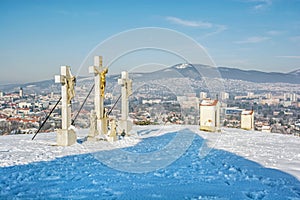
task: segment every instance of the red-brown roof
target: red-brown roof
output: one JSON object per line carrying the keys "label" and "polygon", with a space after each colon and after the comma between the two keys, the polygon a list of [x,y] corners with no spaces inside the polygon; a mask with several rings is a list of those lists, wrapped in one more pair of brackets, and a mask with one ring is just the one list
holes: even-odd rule
{"label": "red-brown roof", "polygon": [[16,118],[9,118],[5,120],[10,121],[15,121],[19,122],[30,123],[28,122],[35,123],[39,121],[32,119],[30,119]]}

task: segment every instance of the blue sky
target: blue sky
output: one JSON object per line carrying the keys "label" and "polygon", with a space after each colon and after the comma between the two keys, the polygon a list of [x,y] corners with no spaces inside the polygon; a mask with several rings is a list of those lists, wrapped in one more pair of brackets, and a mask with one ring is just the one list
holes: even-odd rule
{"label": "blue sky", "polygon": [[300,68],[300,0],[207,0],[165,1],[153,0],[127,1],[59,0],[40,0],[36,1],[30,0],[17,1],[13,0],[0,0],[0,66],[1,70],[0,83],[9,82],[24,82],[48,79],[58,73],[60,65],[70,65],[76,71],[90,51],[98,44],[114,34],[131,29],[143,27],[160,27],[172,29],[185,34],[194,39],[206,49],[217,65],[245,69],[268,71],[289,72]]}

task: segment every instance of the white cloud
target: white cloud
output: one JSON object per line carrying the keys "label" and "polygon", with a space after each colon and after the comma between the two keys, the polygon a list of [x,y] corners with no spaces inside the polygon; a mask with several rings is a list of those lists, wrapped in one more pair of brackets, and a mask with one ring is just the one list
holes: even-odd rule
{"label": "white cloud", "polygon": [[214,25],[212,24],[207,22],[197,21],[185,20],[175,17],[170,16],[166,17],[166,20],[172,23],[176,24],[190,27],[206,28],[210,28]]}
{"label": "white cloud", "polygon": [[255,8],[253,9],[257,10],[261,10],[266,6],[263,4],[259,4],[253,7]]}
{"label": "white cloud", "polygon": [[267,8],[272,5],[272,0],[246,0],[246,2],[249,2],[255,4],[252,8],[255,10],[260,11],[258,10],[263,10]]}
{"label": "white cloud", "polygon": [[283,34],[283,31],[273,30],[269,30],[271,31],[267,31],[267,34],[271,36],[277,36]]}
{"label": "white cloud", "polygon": [[228,29],[227,28],[225,25],[215,25],[213,26],[217,29],[216,30],[212,32],[205,35],[205,37],[208,37],[213,35],[218,34]]}
{"label": "white cloud", "polygon": [[247,44],[256,43],[260,43],[270,39],[269,37],[257,36],[253,37],[251,37],[244,39],[246,40],[237,41],[234,43],[241,44]]}
{"label": "white cloud", "polygon": [[166,19],[166,20],[174,24],[180,25],[188,27],[200,28],[205,29],[207,29],[211,32],[206,34],[201,38],[203,38],[208,37],[213,35],[218,34],[226,30],[227,30],[227,26],[218,24],[212,24],[214,23],[200,21],[186,20],[177,17],[169,16],[164,18]]}

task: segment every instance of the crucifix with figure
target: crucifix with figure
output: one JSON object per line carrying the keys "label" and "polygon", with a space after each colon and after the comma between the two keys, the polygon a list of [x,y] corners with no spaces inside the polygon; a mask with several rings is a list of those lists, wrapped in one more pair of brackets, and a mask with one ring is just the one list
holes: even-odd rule
{"label": "crucifix with figure", "polygon": [[62,128],[58,130],[57,131],[57,145],[62,146],[68,146],[73,144],[76,143],[77,138],[76,134],[74,130],[71,126],[71,102],[75,95],[75,88],[76,78],[71,73],[70,67],[68,66],[61,66],[61,74],[55,76],[55,82],[61,84],[61,106],[62,124]]}
{"label": "crucifix with figure", "polygon": [[106,75],[108,71],[108,68],[103,67],[102,60],[102,56],[95,56],[94,59],[94,66],[90,66],[89,69],[89,73],[90,73],[94,74],[95,90],[95,97],[94,102],[95,110],[97,118],[97,127],[96,131],[95,136],[100,134],[105,135],[107,134],[107,117],[104,108],[105,89],[106,85]]}

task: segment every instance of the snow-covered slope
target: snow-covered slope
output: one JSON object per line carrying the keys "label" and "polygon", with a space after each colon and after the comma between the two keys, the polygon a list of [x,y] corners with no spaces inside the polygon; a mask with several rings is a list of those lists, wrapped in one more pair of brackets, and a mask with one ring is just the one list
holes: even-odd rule
{"label": "snow-covered slope", "polygon": [[134,127],[136,134],[114,143],[102,142],[85,142],[84,138],[89,130],[78,130],[78,143],[69,147],[61,147],[55,146],[55,133],[39,134],[33,142],[31,139],[32,135],[24,135],[4,136],[0,137],[0,199],[22,199],[26,198],[51,199],[59,199],[63,198],[74,199],[210,199],[300,199],[300,137],[248,131],[234,129],[225,129],[220,133],[210,133],[199,131],[197,126],[168,126],[162,127],[147,126],[143,127]]}

